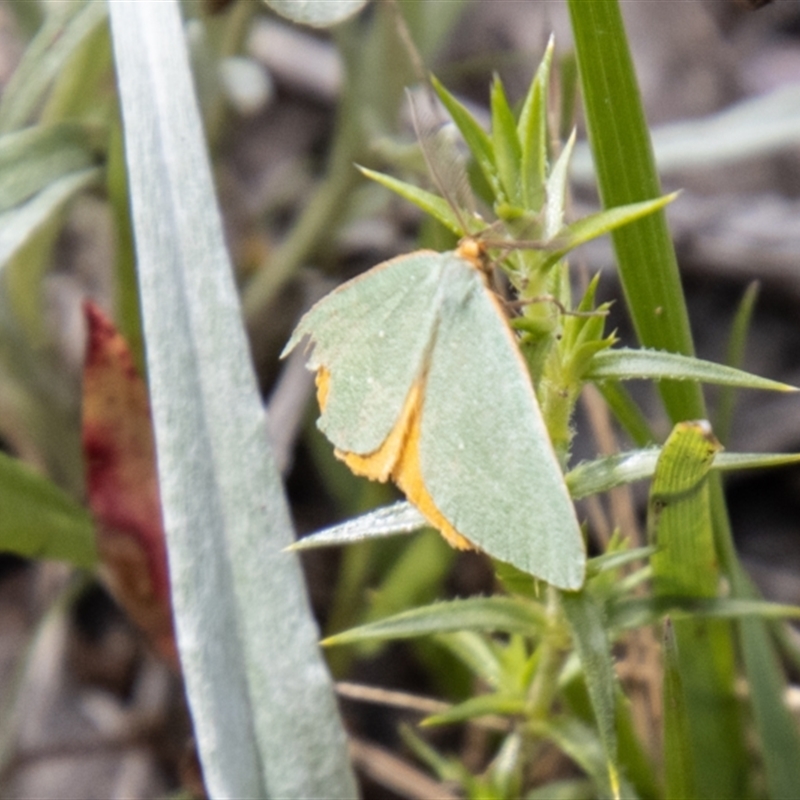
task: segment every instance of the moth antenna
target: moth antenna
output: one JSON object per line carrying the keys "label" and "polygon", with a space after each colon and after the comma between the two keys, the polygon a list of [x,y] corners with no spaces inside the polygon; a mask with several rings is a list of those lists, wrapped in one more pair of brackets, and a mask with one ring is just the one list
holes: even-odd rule
{"label": "moth antenna", "polygon": [[427,76],[427,73],[422,56],[415,44],[412,37],[407,23],[402,13],[396,0],[388,0],[389,6],[394,16],[397,32],[402,45],[404,47],[416,79],[419,84],[423,86],[427,86],[429,91],[431,91]]}
{"label": "moth antenna", "polygon": [[428,109],[423,112],[413,95],[407,90],[412,122],[430,177],[436,189],[451,208],[464,234],[470,233],[465,213],[474,214],[475,204],[464,164],[456,147],[446,134],[445,122],[438,112],[438,106],[429,86],[425,95],[428,101]]}

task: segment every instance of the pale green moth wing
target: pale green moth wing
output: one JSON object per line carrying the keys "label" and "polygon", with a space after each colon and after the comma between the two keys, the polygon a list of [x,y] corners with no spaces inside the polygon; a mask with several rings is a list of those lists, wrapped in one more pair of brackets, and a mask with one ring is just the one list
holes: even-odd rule
{"label": "pale green moth wing", "polygon": [[582,586],[586,559],[582,536],[525,367],[503,313],[474,265],[456,254],[422,251],[389,261],[334,291],[304,316],[285,349],[284,355],[308,335],[315,345],[308,367],[317,370],[322,414],[318,424],[353,471],[381,481],[391,477],[452,545],[463,548],[473,545],[565,590]]}
{"label": "pale green moth wing", "polygon": [[281,355],[286,355],[308,335],[315,345],[307,366],[312,369],[326,368],[331,373],[327,396],[318,426],[340,451],[364,455],[374,452],[382,445],[397,422],[411,387],[424,370],[433,339],[444,286],[441,277],[441,254],[433,251],[421,251],[393,259],[342,285],[317,303],[301,320]]}
{"label": "pale green moth wing", "polygon": [[422,479],[436,506],[457,531],[494,557],[510,563],[562,589],[578,589],[583,584],[586,558],[584,541],[524,363],[502,311],[474,268],[462,259],[450,255],[442,279],[447,287],[440,309],[440,322],[430,359],[421,414],[420,459]]}

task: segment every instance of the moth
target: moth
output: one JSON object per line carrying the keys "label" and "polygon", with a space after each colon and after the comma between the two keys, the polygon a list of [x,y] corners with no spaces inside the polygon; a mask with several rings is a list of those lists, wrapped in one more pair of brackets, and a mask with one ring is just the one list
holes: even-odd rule
{"label": "moth", "polygon": [[392,480],[450,544],[459,549],[478,548],[560,588],[576,590],[583,584],[586,558],[583,537],[523,359],[499,301],[487,285],[480,242],[468,238],[453,252],[421,250],[386,261],[333,291],[304,315],[281,355],[285,356],[307,338],[313,346],[307,366],[315,371],[321,416],[317,425],[334,445],[336,454],[355,473],[378,481]]}

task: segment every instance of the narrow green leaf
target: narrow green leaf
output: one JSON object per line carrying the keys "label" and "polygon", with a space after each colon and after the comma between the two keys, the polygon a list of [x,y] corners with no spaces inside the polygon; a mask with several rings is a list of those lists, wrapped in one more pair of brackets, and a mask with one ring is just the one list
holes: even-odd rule
{"label": "narrow green leaf", "polygon": [[653,475],[660,451],[660,448],[648,448],[613,455],[580,464],[566,474],[565,479],[574,500],[608,490],[617,486],[648,478]]}
{"label": "narrow green leaf", "polygon": [[[749,329],[759,292],[760,284],[754,280],[747,288],[741,300],[734,318],[728,343],[725,360],[727,366],[740,369],[744,361],[744,356]],[[737,393],[733,387],[727,387],[721,391],[718,399],[714,422],[714,428],[718,436],[723,443],[727,441],[731,427]]]}
{"label": "narrow green leaf", "polygon": [[61,560],[82,568],[93,568],[97,562],[93,522],[89,512],[51,482],[32,471],[19,461],[0,452],[0,550],[26,557]]}
{"label": "narrow green leaf", "polygon": [[[658,198],[662,193],[618,0],[594,0],[590,3],[568,0],[588,130],[603,207],[609,209]],[[664,213],[659,211],[615,230],[612,235],[620,277],[628,306],[641,346],[693,355],[693,343],[675,255]],[[663,382],[658,387],[673,421],[706,417],[700,388],[695,384]]]}
{"label": "narrow green leaf", "polygon": [[447,649],[454,657],[460,661],[478,678],[485,682],[488,687],[496,691],[504,688],[505,670],[495,643],[482,633],[478,633],[471,631],[460,631],[452,633],[436,634],[433,640],[439,645]]}
{"label": "narrow green leaf", "polygon": [[[458,758],[446,758],[441,755],[408,725],[404,723],[400,725],[399,731],[402,741],[415,756],[443,781],[453,782],[457,785],[468,785],[475,780]],[[445,800],[450,800],[450,796],[446,796]]]}
{"label": "narrow green leaf", "polygon": [[107,3],[90,0],[83,2],[78,2],[50,5],[45,23],[29,45],[21,61],[4,90],[0,104],[0,132],[7,132],[24,126],[31,118],[40,105],[52,83],[82,43],[107,19]]}
{"label": "narrow green leaf", "polygon": [[543,190],[547,170],[549,137],[548,120],[548,97],[550,72],[554,50],[554,38],[551,36],[521,111],[518,126],[518,135],[521,145],[521,164],[522,206],[527,209],[538,209],[544,204]]}
{"label": "narrow green leaf", "polygon": [[674,200],[677,194],[671,194],[647,201],[614,207],[582,218],[572,223],[563,231],[559,233],[556,241],[558,246],[551,257],[551,261],[558,260],[571,250],[591,240],[607,233],[615,231],[656,212]]}
{"label": "narrow green leaf", "polygon": [[716,456],[712,469],[725,472],[746,469],[785,466],[800,462],[800,454],[790,454],[780,453],[770,454],[732,453],[722,452]]}
{"label": "narrow green leaf", "polygon": [[785,619],[800,619],[800,606],[794,605],[775,603],[769,601],[756,599],[751,600],[731,598],[717,598],[711,600],[697,599],[686,609],[689,614],[721,619],[742,618]]}
{"label": "narrow green leaf", "polygon": [[0,137],[0,214],[24,202],[62,176],[94,166],[94,158],[87,129],[79,125],[68,123],[53,125],[32,127]]}
{"label": "narrow green leaf", "polygon": [[694,781],[695,766],[690,745],[689,715],[684,692],[677,651],[677,643],[673,627],[668,618],[664,627],[664,674],[663,683],[665,796],[671,798],[690,798],[696,796]]}
{"label": "narrow green leaf", "polygon": [[509,716],[520,716],[524,714],[526,705],[524,697],[517,694],[492,693],[473,697],[456,705],[445,711],[426,717],[420,724],[424,727],[431,727],[462,722],[488,715]]}
{"label": "narrow green leaf", "polygon": [[490,95],[492,124],[491,136],[496,168],[504,194],[496,199],[501,202],[506,202],[518,207],[522,206],[520,171],[522,152],[520,141],[517,134],[517,124],[506,97],[505,91],[499,76],[495,75]]}
{"label": "narrow green leaf", "polygon": [[614,796],[619,794],[618,744],[615,724],[616,676],[604,617],[600,608],[586,591],[561,593],[562,607],[570,624],[600,736],[606,755],[609,782]]}
{"label": "narrow green leaf", "polygon": [[[626,791],[628,796],[640,798],[657,798],[662,796],[661,776],[656,774],[656,766],[652,757],[651,742],[641,735],[640,730],[633,720],[634,712],[633,705],[627,702],[620,687],[617,687],[617,731],[621,769],[625,781],[620,792]],[[630,784],[630,790],[625,784]]]}
{"label": "narrow green leaf", "polygon": [[[772,798],[797,797],[800,784],[800,736],[794,719],[785,704],[786,679],[778,666],[778,650],[764,619],[751,618],[738,621],[739,639],[750,695],[757,735],[764,758],[767,784]],[[726,515],[721,481],[711,481],[711,491],[715,514],[715,532],[720,561],[725,569],[734,599],[759,599],[759,594],[737,560]]]}
{"label": "narrow green leaf", "polygon": [[505,597],[480,597],[438,603],[410,610],[381,621],[354,628],[327,638],[322,643],[327,646],[349,644],[362,641],[410,638],[432,634],[465,631],[498,631],[530,635],[545,623],[543,612],[534,605]]}
{"label": "narrow green leaf", "polygon": [[551,170],[546,183],[546,197],[544,231],[545,240],[549,241],[553,239],[562,231],[567,200],[568,176],[568,168],[575,142],[575,132],[573,131],[563,148]]}
{"label": "narrow green leaf", "polygon": [[655,547],[642,547],[632,549],[613,552],[608,552],[589,560],[587,570],[590,575],[596,575],[606,571],[615,570],[634,562],[645,559],[652,555],[656,549]]}
{"label": "narrow green leaf", "polygon": [[277,13],[289,19],[293,22],[320,28],[326,28],[337,24],[356,14],[361,8],[365,6],[368,0],[265,0],[267,5]]}
{"label": "narrow green leaf", "polygon": [[750,692],[753,698],[752,707],[759,735],[760,750],[765,768],[769,797],[775,800],[798,800],[800,796],[800,737],[795,719],[783,698],[786,677],[777,658],[774,646],[763,623],[763,615],[757,614],[754,619],[742,619],[739,627]]}
{"label": "narrow green leaf", "polygon": [[760,619],[767,620],[800,619],[800,606],[774,603],[758,599],[715,598],[691,596],[662,596],[660,597],[625,599],[609,605],[609,627],[618,630],[629,629],[651,624],[668,615],[674,620],[681,620],[700,617],[712,619],[730,620],[734,619],[745,620]]}
{"label": "narrow green leaf", "polygon": [[110,30],[104,19],[102,24],[96,26],[80,41],[54,80],[41,111],[40,118],[43,123],[52,123],[66,120],[77,119],[96,127],[96,133],[103,137],[104,145],[105,125],[118,112],[116,97],[108,90],[109,82],[113,80],[113,66],[111,50]]}
{"label": "narrow green leaf", "polygon": [[141,374],[146,374],[142,325],[136,270],[136,257],[130,210],[130,199],[125,159],[122,125],[118,115],[110,129],[106,170],[106,189],[113,218],[116,244],[116,262],[114,271],[116,287],[115,322],[128,343]]}
{"label": "narrow green leaf", "polygon": [[602,350],[595,355],[585,376],[586,380],[620,380],[643,379],[660,380],[667,379],[679,381],[686,380],[746,388],[788,392],[797,391],[796,387],[761,377],[724,365],[674,353],[640,349],[617,348]]}
{"label": "narrow green leaf", "polygon": [[392,563],[376,590],[372,592],[372,601],[368,612],[361,622],[366,623],[384,618],[413,606],[433,601],[449,572],[455,553],[440,536],[431,531],[428,535],[416,537]]}
{"label": "narrow green leaf", "polygon": [[68,200],[98,179],[101,173],[96,167],[66,174],[51,183],[26,202],[0,214],[0,271],[33,237],[42,227],[46,225]]}
{"label": "narrow green leaf", "polygon": [[[505,737],[491,765],[489,772],[489,779],[491,788],[496,794],[498,798],[519,797],[522,792],[522,781],[527,759],[527,747],[523,747],[527,740],[522,731],[515,730]],[[473,796],[482,797],[484,793],[472,792]]]}
{"label": "narrow green leaf", "polygon": [[377,172],[363,167],[359,167],[362,174],[389,189],[418,207],[424,212],[437,220],[459,237],[466,234],[460,221],[445,199],[437,195],[383,173]]}
{"label": "narrow green leaf", "polygon": [[537,722],[531,727],[537,732],[548,737],[590,777],[595,785],[595,790],[600,798],[636,797],[635,793],[625,780],[621,780],[617,792],[609,783],[607,758],[601,740],[590,726],[573,717],[561,717],[541,722]]}
{"label": "narrow green leaf", "polygon": [[316,643],[317,631],[310,611],[297,558],[282,551],[294,539],[288,509],[268,443],[266,421],[249,358],[249,351],[221,226],[188,60],[178,2],[170,0],[154,3],[122,0],[110,4],[114,51],[121,98],[155,435],[179,649],[206,784],[213,797],[355,797],[356,792],[331,683]]}

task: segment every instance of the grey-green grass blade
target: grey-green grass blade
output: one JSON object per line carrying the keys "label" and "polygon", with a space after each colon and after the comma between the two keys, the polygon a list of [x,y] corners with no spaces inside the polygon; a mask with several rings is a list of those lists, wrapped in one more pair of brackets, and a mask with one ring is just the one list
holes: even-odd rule
{"label": "grey-green grass blade", "polygon": [[428,522],[412,504],[401,501],[388,506],[382,507],[339,524],[324,529],[298,540],[286,549],[295,550],[310,549],[335,545],[339,546],[376,538],[414,532],[429,526]]}
{"label": "grey-green grass blade", "polygon": [[[758,281],[754,281],[749,284],[742,297],[732,323],[725,355],[725,365],[735,368],[741,369],[744,362],[744,357],[753,314],[760,290],[760,285]],[[721,390],[716,405],[714,419],[714,428],[719,438],[723,443],[728,441],[734,415],[734,410],[738,395],[734,387],[727,387]]]}
{"label": "grey-green grass blade", "polygon": [[95,161],[88,128],[74,123],[64,123],[53,125],[38,125],[0,136],[0,214],[29,199],[60,177],[92,167]]}
{"label": "grey-green grass blade", "polygon": [[266,419],[254,376],[235,283],[227,254],[189,62],[179,4],[175,1],[118,0],[109,4],[117,79],[119,84],[144,325],[147,341],[146,353],[178,644],[206,786],[212,797],[355,797],[357,791],[347,758],[345,734],[339,718],[331,681],[317,644],[318,635],[297,557],[282,551],[294,537],[288,506],[268,443]]}
{"label": "grey-green grass blade", "polygon": [[61,176],[25,202],[0,214],[0,272],[23,247],[47,224],[66,202],[79,192],[98,180],[101,173],[99,169],[90,167]]}
{"label": "grey-green grass blade", "polygon": [[0,132],[4,133],[24,126],[33,116],[42,103],[53,83],[88,37],[106,20],[107,8],[105,3],[88,0],[88,2],[78,2],[50,5],[45,21],[28,47],[17,68],[5,87],[0,105]]}

